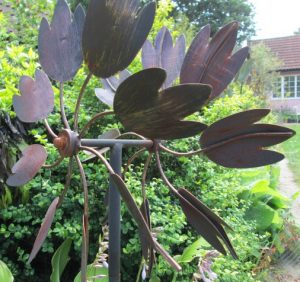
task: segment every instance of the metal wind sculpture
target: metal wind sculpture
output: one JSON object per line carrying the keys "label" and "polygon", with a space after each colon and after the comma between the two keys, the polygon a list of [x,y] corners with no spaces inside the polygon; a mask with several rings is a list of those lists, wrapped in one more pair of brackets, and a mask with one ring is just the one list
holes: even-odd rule
{"label": "metal wind sculpture", "polygon": [[[21,186],[31,180],[41,168],[53,168],[59,165],[65,157],[70,159],[64,190],[61,196],[53,200],[47,212],[34,244],[29,260],[33,260],[43,243],[51,226],[56,209],[60,207],[70,183],[73,160],[77,163],[80,173],[84,195],[82,258],[81,274],[82,281],[86,281],[86,272],[89,236],[88,223],[88,186],[83,166],[79,157],[79,151],[87,151],[98,157],[107,168],[110,174],[109,206],[109,273],[110,281],[120,281],[120,234],[119,193],[123,199],[138,226],[143,256],[148,265],[149,275],[155,259],[155,252],[160,253],[175,270],[180,271],[181,267],[164,249],[154,237],[151,231],[150,209],[145,188],[145,178],[153,154],[162,178],[172,194],[177,198],[188,221],[204,239],[222,254],[226,254],[225,246],[233,257],[238,257],[224,229],[230,227],[198,199],[184,188],[176,189],[169,181],[164,173],[160,158],[160,151],[164,151],[176,156],[191,156],[195,154],[203,154],[215,163],[232,168],[247,168],[271,164],[281,160],[283,155],[264,148],[283,142],[295,134],[291,129],[273,125],[256,123],[270,112],[266,109],[257,109],[239,113],[228,117],[208,126],[197,121],[188,121],[184,119],[197,111],[203,106],[220,95],[234,77],[242,65],[248,54],[248,47],[243,48],[232,54],[236,41],[238,25],[235,21],[224,27],[210,40],[210,25],[204,27],[198,34],[185,55],[185,44],[184,37],[180,37],[173,47],[172,37],[165,27],[158,33],[154,46],[148,41],[144,44],[153,23],[156,8],[154,1],[141,8],[138,0],[91,0],[87,13],[79,5],[73,16],[65,0],[58,0],[51,24],[46,19],[42,20],[39,32],[39,58],[43,70],[36,70],[35,79],[25,76],[20,79],[20,96],[14,96],[14,108],[20,120],[30,123],[44,120],[46,128],[53,139],[53,143],[60,153],[60,158],[53,165],[45,165],[47,153],[44,147],[38,144],[29,146],[23,151],[21,159],[16,163],[6,184],[13,186]],[[120,174],[122,146],[139,146],[150,152],[144,167],[142,186],[143,204],[138,207]],[[101,79],[105,88],[96,90],[98,98],[113,107],[114,111],[108,111],[97,114],[80,131],[78,121],[81,102],[88,83],[93,74]],[[74,124],[72,129],[64,113],[64,83],[73,79],[84,60],[88,67],[89,73],[80,91],[74,113]],[[115,114],[128,132],[121,135],[117,129],[104,134],[100,139],[83,139],[90,126],[102,116]],[[63,129],[58,134],[54,133],[46,120],[54,107],[54,95],[49,77],[60,84],[60,106]],[[160,140],[169,140],[199,135],[200,150],[188,152],[175,152],[166,147]],[[132,75],[126,69],[143,46],[142,61],[145,69]],[[111,164],[95,147],[111,147]],[[119,139],[127,135],[135,136],[137,140]],[[180,75],[180,84],[174,86],[174,82]],[[120,77],[111,77],[121,71]]]}

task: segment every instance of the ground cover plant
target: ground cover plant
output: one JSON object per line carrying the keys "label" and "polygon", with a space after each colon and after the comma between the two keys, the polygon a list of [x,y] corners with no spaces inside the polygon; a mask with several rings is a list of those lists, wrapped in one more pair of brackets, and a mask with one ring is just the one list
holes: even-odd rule
{"label": "ground cover plant", "polygon": [[[224,187],[221,187],[221,183],[226,179],[226,175],[224,170],[217,167],[211,167],[208,162],[201,162],[201,158],[196,158],[197,162],[199,162],[199,167],[205,171],[205,168],[208,168],[208,175],[203,176],[203,180],[195,183],[191,180],[197,175],[193,163],[187,161],[187,157],[183,156],[179,158],[179,162],[173,159],[170,163],[171,164],[168,168],[166,172],[170,178],[174,179],[175,184],[177,184],[174,175],[172,168],[178,173],[180,169],[179,163],[180,164],[186,165],[194,174],[191,173],[190,178],[187,178],[186,182],[183,186],[187,186],[191,187],[191,192],[194,184],[195,192],[198,191],[197,186],[201,183],[203,187],[203,191],[205,191],[205,187],[206,179],[214,176],[219,173],[220,175],[220,179],[217,178],[215,182],[211,180],[211,189],[207,190],[207,192],[212,190],[213,186],[218,186],[215,188],[218,188],[214,194],[206,193],[212,196],[211,200],[207,199],[206,200],[208,204],[216,204],[217,200],[217,195],[220,195],[220,190],[224,191],[225,199],[230,195],[226,195],[225,191],[227,188],[225,184]],[[53,195],[58,195],[63,189],[62,185],[60,184],[61,180],[57,182],[54,178],[52,173],[52,179],[45,181],[44,177],[38,176],[36,180],[32,183],[32,187],[36,186],[36,191],[34,192],[40,195],[36,199],[40,206],[42,206],[44,210],[49,202],[47,198],[47,192]],[[80,210],[76,217],[72,212],[72,203],[68,202],[70,205],[70,212],[69,216],[65,215],[68,219],[72,213],[72,221],[74,218],[74,222],[70,226],[64,225],[68,227],[66,229],[60,224],[56,225],[57,229],[56,228],[52,229],[58,238],[65,238],[69,235],[73,236],[75,242],[77,246],[77,252],[80,245],[79,235],[80,229],[80,224],[77,223],[80,222]],[[179,209],[178,211],[180,220],[181,220],[182,230],[178,233],[179,237],[177,235],[173,238],[167,238],[167,236],[162,234],[158,234],[159,238],[163,242],[170,244],[176,242],[178,238],[180,238],[181,242],[182,242],[181,246],[175,248],[172,252],[176,254],[180,253],[186,245],[184,243],[194,238],[195,234],[190,237],[184,234],[186,227],[185,221],[183,215],[179,213]],[[9,221],[14,219],[17,215],[16,214],[16,209],[14,213],[9,212],[4,214],[4,217],[9,226],[8,230],[4,225],[2,231],[4,235],[8,238],[14,234],[18,232],[22,235],[18,235],[24,240],[24,234],[25,238],[31,234],[30,231],[23,232],[22,228],[13,224],[9,223]],[[134,225],[130,219],[128,212],[127,215],[127,219],[130,224],[125,226],[123,229],[123,233],[128,235],[128,238],[133,238],[128,247],[124,248],[128,254],[137,253],[139,252],[139,247],[138,243],[137,236],[132,236],[133,234]],[[97,164],[90,164],[87,169],[88,173],[88,177],[89,181],[95,181],[95,186],[103,187],[103,193],[106,185],[106,175],[103,168],[103,176],[99,176],[99,169]],[[163,281],[167,281],[173,276],[172,271],[162,262],[164,261],[159,261],[155,270],[157,275],[161,277]],[[228,265],[241,269],[244,267],[245,273],[245,276],[241,276],[238,278],[245,277],[244,279],[251,279],[251,274],[245,272],[248,272],[249,272],[254,263],[250,263],[246,266],[243,264],[238,262],[234,263],[231,261]],[[134,190],[136,186],[138,187],[139,182],[139,178],[142,173],[142,167],[140,171],[138,171],[135,177],[134,172],[132,170],[133,176],[128,175],[128,186]],[[85,71],[81,70],[78,75],[79,77],[78,81],[78,85],[67,85],[66,90],[67,94],[71,93],[72,91],[80,86],[80,84],[84,78],[84,72]],[[45,138],[43,130],[39,126],[39,128],[32,131],[35,139],[41,143],[45,143]],[[137,269],[133,269],[140,262],[134,263],[130,266],[127,266],[126,269],[133,268],[132,270],[125,273],[125,279],[130,279],[125,281],[129,281],[133,275],[137,273]],[[70,200],[75,202],[75,206],[79,204],[81,207],[82,203],[82,197],[80,196],[80,192],[75,189],[74,195],[76,197],[71,196]],[[20,261],[26,261],[28,257],[28,246],[25,246],[26,252],[20,249],[18,251]],[[165,190],[166,201],[162,201],[162,203],[158,205],[158,213],[162,218],[162,213],[161,208],[167,205],[169,199],[167,195],[167,190]],[[163,185],[161,181],[157,180],[153,180],[150,185],[161,188],[159,190],[163,191]],[[96,101],[92,99],[94,98],[89,98],[87,102],[84,105],[85,109],[90,109],[91,105]],[[187,148],[191,141],[184,143],[179,142],[176,149],[180,149]],[[49,254],[53,253],[53,245],[46,244],[45,247],[44,252],[49,253]],[[189,282],[189,275],[190,271],[183,273],[179,281],[184,281],[184,279]],[[50,160],[54,160],[55,149],[50,145],[46,145],[48,150],[52,153],[53,151],[53,156],[50,156]],[[173,218],[174,214],[166,215],[165,222],[156,222],[164,226],[165,226],[169,218]],[[100,122],[91,134],[95,133],[96,135],[99,131],[97,130],[106,122]],[[134,194],[136,199],[138,203],[141,203],[141,200],[138,189]],[[243,218],[243,213],[239,213],[238,220],[246,226],[246,223]],[[158,202],[159,200],[156,194],[154,192],[152,197],[150,191],[148,196],[150,203],[153,196]],[[99,220],[95,219],[96,224],[91,223],[94,227],[99,233]],[[170,226],[167,231],[167,235],[174,234],[174,227]],[[228,179],[232,180],[231,184],[233,187],[234,178],[234,174],[228,173]],[[27,264],[27,276],[33,275],[32,269]],[[229,273],[220,274],[229,279],[233,279],[231,274],[229,270]],[[112,123],[117,122],[113,119],[104,119],[110,123],[109,126],[114,127]],[[72,187],[79,186],[78,177],[76,177]],[[21,208],[19,215],[22,215],[22,208],[24,208],[23,211],[28,210],[28,204],[26,207],[18,206],[18,208]],[[62,178],[63,173],[61,172],[56,173],[57,180]],[[245,256],[242,257],[246,260],[244,261],[250,260],[245,248]],[[225,263],[216,264],[215,268],[218,269],[218,265],[222,267],[227,264]],[[217,210],[221,211],[225,204],[221,201],[221,206]],[[163,159],[170,160],[164,153],[161,158]],[[253,223],[253,226],[249,226],[247,231],[251,230],[255,228]],[[158,172],[154,169],[152,174],[158,176]],[[42,190],[46,192],[43,194],[39,193],[42,183]],[[171,197],[172,203],[177,202],[176,198]],[[199,196],[203,197],[205,200],[205,193],[202,192]],[[44,258],[44,262],[49,261],[49,256]],[[27,222],[30,222],[34,218],[26,218]],[[193,141],[195,146],[197,144],[197,140],[196,137]],[[82,118],[88,120],[88,113]],[[97,80],[92,80],[93,84],[98,84]],[[74,100],[77,98],[75,97],[70,97],[70,101]],[[184,177],[179,181],[178,186],[183,183],[179,182],[186,178]],[[236,200],[236,207],[238,207],[240,202]],[[95,209],[97,205],[96,200],[97,198],[95,196]],[[98,239],[93,238],[95,245]],[[93,92],[93,88],[89,88],[89,92]],[[58,116],[55,116],[50,120],[53,121]],[[259,248],[259,243],[257,239],[257,250]],[[233,199],[238,199],[237,198],[235,192]],[[173,205],[170,206],[170,210],[174,209]],[[178,216],[173,219],[177,222]],[[9,248],[14,248],[11,243]],[[244,228],[244,234],[248,233]],[[200,118],[205,119],[205,115]],[[155,204],[151,204],[151,206],[155,207]],[[93,248],[94,252],[98,248]],[[189,229],[188,228],[189,232],[194,232]],[[97,218],[96,213],[95,211],[95,218]],[[209,124],[213,122],[213,120],[211,120]],[[61,216],[61,220],[65,217]],[[47,172],[42,172],[46,174],[47,176]],[[123,214],[125,213],[125,210],[123,210]],[[228,185],[231,182],[227,182]],[[92,206],[92,212],[94,209]],[[63,214],[59,214],[58,217]],[[235,229],[238,229],[237,225]],[[235,281],[233,280],[227,280],[230,281]],[[232,114],[232,112],[227,114]],[[243,233],[241,229],[241,234]],[[129,232],[132,234],[127,234]],[[183,233],[180,235],[181,231]],[[235,108],[238,109],[238,106]],[[129,183],[132,182],[132,185]],[[101,213],[104,214],[104,211]],[[8,248],[8,245],[5,246]],[[72,102],[70,102],[71,106]],[[256,238],[256,234],[254,237]],[[93,192],[97,193],[96,191]],[[42,201],[43,203],[39,202]]]}

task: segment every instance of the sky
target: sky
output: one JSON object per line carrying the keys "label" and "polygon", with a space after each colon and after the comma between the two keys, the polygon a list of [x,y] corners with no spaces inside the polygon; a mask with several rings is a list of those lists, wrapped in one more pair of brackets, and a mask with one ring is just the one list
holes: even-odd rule
{"label": "sky", "polygon": [[258,39],[287,36],[293,35],[296,30],[300,27],[300,0],[249,0],[249,2],[253,4],[255,8],[255,18],[257,34],[253,39]]}

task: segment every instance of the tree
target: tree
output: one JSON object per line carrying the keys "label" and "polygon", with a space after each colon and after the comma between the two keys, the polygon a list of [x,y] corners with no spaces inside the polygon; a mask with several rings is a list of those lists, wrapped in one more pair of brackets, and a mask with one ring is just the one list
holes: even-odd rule
{"label": "tree", "polygon": [[248,0],[196,0],[192,1],[188,0],[173,0],[176,4],[176,9],[177,13],[182,13],[186,15],[192,24],[196,26],[199,30],[203,26],[207,24],[211,24],[212,32],[214,33],[221,27],[230,22],[236,20],[240,23],[240,32],[238,36],[238,42],[240,43],[255,34],[255,27],[253,19],[254,16],[253,5],[248,2]]}

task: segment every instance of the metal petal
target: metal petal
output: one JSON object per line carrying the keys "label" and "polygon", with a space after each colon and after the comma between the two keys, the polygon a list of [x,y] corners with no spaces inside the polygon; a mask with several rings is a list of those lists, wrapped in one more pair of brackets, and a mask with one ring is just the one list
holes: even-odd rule
{"label": "metal petal", "polygon": [[25,184],[31,180],[38,172],[45,162],[47,157],[47,153],[44,147],[36,144],[28,146],[22,153],[22,156],[18,162],[14,165],[12,169],[12,173],[7,180],[7,185],[16,187],[21,186]]}
{"label": "metal petal", "polygon": [[190,136],[203,130],[206,126],[200,123],[192,122],[184,122],[180,120],[197,111],[208,100],[211,90],[210,85],[194,84],[180,85],[172,87],[160,92],[158,91],[166,77],[165,71],[157,68],[144,70],[131,76],[120,85],[117,91],[114,102],[114,108],[115,112],[127,130],[133,131],[143,135],[149,138],[158,139],[162,138],[167,139],[181,138]]}
{"label": "metal petal", "polygon": [[117,75],[110,77],[106,79],[101,79],[101,81],[103,84],[104,88],[108,90],[108,89],[114,92],[116,92],[117,89],[122,82],[128,78],[131,74],[127,69],[125,69],[117,74]]}
{"label": "metal petal", "polygon": [[158,33],[156,37],[154,47],[152,45],[149,41],[146,41],[143,47],[142,52],[142,61],[144,69],[149,68],[156,67],[165,69],[167,73],[167,78],[165,82],[162,87],[164,89],[171,86],[175,79],[179,76],[181,67],[184,59],[185,51],[185,40],[184,36],[180,36],[177,40],[175,45],[173,48],[173,42],[172,37],[169,31],[166,27],[162,27]]}
{"label": "metal petal", "polygon": [[262,166],[275,163],[283,159],[283,155],[273,151],[263,150],[267,147],[278,144],[292,137],[295,133],[292,129],[279,126],[266,124],[253,124],[268,113],[270,111],[262,109],[263,110],[252,110],[236,114],[221,120],[213,124],[212,126],[205,130],[200,139],[201,146],[206,156],[213,161],[223,166],[233,168],[248,168]]}
{"label": "metal petal", "polygon": [[83,60],[83,56],[81,46],[81,41],[85,14],[81,5],[78,6],[73,17],[68,5],[65,0],[58,0],[51,25],[48,22],[44,17],[41,23],[39,31],[38,47],[40,62],[44,71],[53,79],[62,82],[70,80],[74,77],[81,65]]}
{"label": "metal petal", "polygon": [[54,105],[54,94],[51,83],[47,76],[44,72],[40,70],[36,70],[35,75],[35,81],[30,77],[26,76],[22,76],[20,80],[19,87],[20,93],[21,91],[21,96],[17,95],[14,95],[13,100],[14,109],[19,119],[24,122],[31,123],[47,118],[49,114],[53,111]]}
{"label": "metal petal", "polygon": [[240,68],[247,57],[249,52],[248,47],[243,48],[233,55],[231,54],[236,42],[238,24],[237,22],[233,22],[221,28],[209,43],[210,27],[206,25],[198,34],[191,45],[185,58],[181,71],[180,79],[181,83],[196,83],[194,82],[209,84],[213,87],[213,90],[211,98],[212,99],[220,95],[227,86],[232,80]]}
{"label": "metal petal", "polygon": [[47,211],[42,224],[39,231],[34,243],[34,245],[28,260],[28,263],[31,263],[32,259],[33,260],[40,249],[47,236],[48,233],[53,221],[58,202],[59,202],[59,197],[55,198],[49,207]]}
{"label": "metal petal", "polygon": [[163,248],[153,237],[145,220],[142,214],[136,204],[131,194],[127,188],[124,182],[119,175],[115,174],[110,174],[119,192],[126,204],[133,217],[138,225],[139,231],[141,235],[148,243],[150,245],[165,258],[165,259],[176,271],[181,271],[181,267]]}
{"label": "metal petal", "polygon": [[220,240],[222,240],[230,251],[233,257],[238,258],[222,226],[223,221],[216,216],[212,211],[208,211],[208,208],[201,203],[201,202],[185,189],[179,189],[178,192],[180,196],[179,199],[181,207],[187,218],[189,222],[204,239],[208,242],[216,249],[223,254],[226,255],[226,251],[222,244]]}
{"label": "metal petal", "polygon": [[89,6],[83,34],[83,48],[85,60],[91,72],[98,77],[107,78],[124,69],[130,64],[142,46],[152,26],[156,9],[155,2],[151,2],[139,10],[139,1],[135,0],[126,0],[122,1],[116,0],[91,0]]}
{"label": "metal petal", "polygon": [[113,105],[115,94],[113,91],[99,88],[96,88],[95,91],[95,93],[98,99],[102,102],[110,107],[114,106]]}

